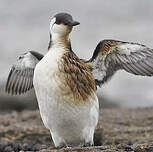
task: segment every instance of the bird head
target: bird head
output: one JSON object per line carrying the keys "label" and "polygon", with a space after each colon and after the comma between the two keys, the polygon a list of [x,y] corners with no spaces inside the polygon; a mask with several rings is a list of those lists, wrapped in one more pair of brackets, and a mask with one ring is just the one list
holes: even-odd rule
{"label": "bird head", "polygon": [[64,36],[69,35],[69,34],[72,30],[72,27],[81,24],[78,22],[73,20],[72,16],[70,14],[66,13],[59,13],[55,15],[52,19],[50,23],[50,31],[52,35]]}

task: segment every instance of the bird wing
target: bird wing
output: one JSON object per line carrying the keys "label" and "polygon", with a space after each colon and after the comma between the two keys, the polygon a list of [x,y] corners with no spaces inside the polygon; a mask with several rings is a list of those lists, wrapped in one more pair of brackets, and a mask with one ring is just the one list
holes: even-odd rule
{"label": "bird wing", "polygon": [[151,49],[143,45],[135,43],[125,42],[113,40],[102,40],[97,46],[93,54],[92,58],[88,61],[87,62],[91,64],[93,69],[92,70],[93,76],[94,74],[96,84],[100,86],[102,84],[108,80],[113,76],[115,72],[121,69],[122,69],[128,72],[136,75],[147,76],[152,76],[153,74],[153,49]]}
{"label": "bird wing", "polygon": [[6,85],[5,91],[8,93],[13,94],[11,95],[21,94],[26,92],[32,88],[33,88],[33,80],[34,70],[36,65],[43,57],[43,55],[38,53],[38,52],[33,51],[29,51],[20,56],[16,62],[17,63],[14,63],[9,73],[9,74]]}

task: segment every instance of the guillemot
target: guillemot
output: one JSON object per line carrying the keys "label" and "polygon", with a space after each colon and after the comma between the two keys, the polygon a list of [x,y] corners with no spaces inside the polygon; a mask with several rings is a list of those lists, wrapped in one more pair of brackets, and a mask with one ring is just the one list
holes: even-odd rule
{"label": "guillemot", "polygon": [[34,86],[42,119],[44,124],[50,131],[55,147],[76,146],[78,145],[85,146],[94,144],[93,138],[95,129],[98,123],[99,111],[99,106],[98,99],[96,95],[96,87],[100,86],[106,82],[119,70],[123,70],[136,75],[149,76],[153,76],[153,49],[148,48],[147,46],[136,43],[126,42],[114,40],[106,40],[100,41],[95,50],[92,57],[87,61],[78,58],[76,54],[72,50],[69,36],[72,30],[73,26],[79,25],[79,22],[74,21],[71,15],[66,13],[59,13],[52,18],[50,24],[50,40],[47,54],[44,56],[34,51],[30,51],[22,55],[13,66],[9,74],[6,86],[6,92],[13,94],[19,94],[24,93],[29,90]]}

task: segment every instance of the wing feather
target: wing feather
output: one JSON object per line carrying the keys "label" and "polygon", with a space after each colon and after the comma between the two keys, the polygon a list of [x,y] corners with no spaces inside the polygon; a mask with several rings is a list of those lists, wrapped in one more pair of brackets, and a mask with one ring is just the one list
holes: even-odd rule
{"label": "wing feather", "polygon": [[102,40],[97,46],[92,57],[88,62],[92,65],[93,69],[93,74],[95,78],[95,80],[100,83],[98,85],[102,84],[108,80],[113,76],[115,72],[122,69],[128,72],[136,75],[147,76],[153,76],[153,49],[151,49],[143,45],[136,43],[125,42],[113,40]]}
{"label": "wing feather", "polygon": [[7,91],[5,92],[12,94],[12,95],[21,94],[26,92],[32,88],[33,88],[33,81],[34,69],[36,65],[43,57],[44,56],[38,53],[33,51],[29,51],[18,58],[17,62],[13,65],[9,73],[7,81],[5,90]]}

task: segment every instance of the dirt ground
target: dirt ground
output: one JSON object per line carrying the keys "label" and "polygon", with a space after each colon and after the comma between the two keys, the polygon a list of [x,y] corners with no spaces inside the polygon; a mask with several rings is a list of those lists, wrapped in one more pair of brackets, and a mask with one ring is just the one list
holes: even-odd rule
{"label": "dirt ground", "polygon": [[122,109],[116,108],[118,109],[101,109],[100,114],[99,123],[95,132],[95,146],[91,147],[80,147],[57,149],[53,149],[53,143],[51,139],[49,131],[43,126],[40,116],[38,111],[24,111],[19,113],[15,112],[9,113],[11,114],[6,114],[0,115],[0,152],[9,152],[16,151],[14,152],[22,151],[20,152],[27,151],[32,151],[51,152],[49,151],[64,152],[71,151],[78,152],[82,152],[86,151],[91,152],[100,152],[98,151],[107,152],[115,152],[117,151],[122,152],[126,151],[145,152],[153,152],[153,108],[133,109]]}

